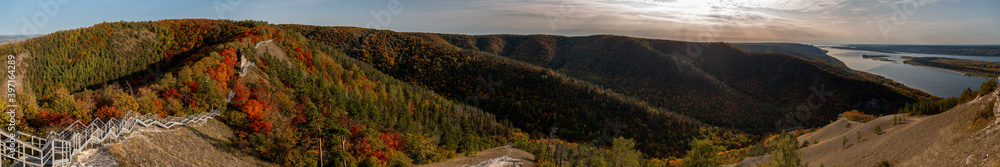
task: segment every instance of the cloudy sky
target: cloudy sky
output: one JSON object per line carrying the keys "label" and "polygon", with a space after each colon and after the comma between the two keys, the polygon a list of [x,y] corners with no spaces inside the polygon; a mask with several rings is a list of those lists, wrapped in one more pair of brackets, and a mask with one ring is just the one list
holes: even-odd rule
{"label": "cloudy sky", "polygon": [[475,34],[553,34],[575,36],[599,34],[614,34],[650,38],[692,41],[758,42],[797,42],[818,44],[868,43],[915,44],[1000,44],[1000,1],[994,0],[328,0],[295,0],[273,1],[243,0],[172,0],[150,1],[100,0],[41,0],[35,1],[0,2],[0,34],[42,34],[62,30],[89,26],[106,21],[138,21],[177,18],[200,18],[244,20],[260,20],[281,24],[285,23],[340,26],[356,26],[412,32],[429,32]]}

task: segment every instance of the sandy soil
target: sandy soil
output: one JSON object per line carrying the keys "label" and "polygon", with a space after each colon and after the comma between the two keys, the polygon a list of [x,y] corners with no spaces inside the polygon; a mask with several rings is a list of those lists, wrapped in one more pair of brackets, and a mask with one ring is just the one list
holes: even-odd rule
{"label": "sandy soil", "polygon": [[[997,92],[988,95],[958,106],[943,113],[931,116],[917,117],[907,117],[900,115],[883,116],[866,123],[859,123],[842,119],[834,122],[813,132],[800,136],[799,141],[820,142],[801,149],[802,160],[812,166],[873,166],[878,163],[885,161],[897,166],[1000,166],[1000,120],[995,117],[977,122],[973,122],[989,103],[996,103]],[[893,125],[892,119],[898,116],[903,117],[907,120],[902,124]],[[769,159],[765,157],[753,157],[745,160],[744,164],[751,164],[751,160]],[[875,134],[873,128],[879,126],[884,133]],[[1000,105],[994,108],[995,115],[1000,115]],[[849,141],[845,145],[841,144],[845,138]],[[847,129],[846,125],[851,123],[851,127]],[[861,139],[856,138],[860,133]]]}
{"label": "sandy soil", "polygon": [[231,142],[234,137],[232,130],[215,119],[169,130],[156,129],[133,133],[123,141],[115,144],[107,145],[107,150],[121,166],[277,166],[240,152],[232,147]]}
{"label": "sandy soil", "polygon": [[78,166],[82,167],[86,166],[90,167],[111,166],[120,166],[116,161],[111,154],[108,153],[106,147],[100,147],[96,148],[82,151],[77,155],[77,162],[71,166]]}

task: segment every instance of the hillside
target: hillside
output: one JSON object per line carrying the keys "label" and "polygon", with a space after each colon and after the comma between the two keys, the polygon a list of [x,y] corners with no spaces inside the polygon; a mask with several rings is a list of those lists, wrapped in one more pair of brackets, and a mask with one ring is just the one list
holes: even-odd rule
{"label": "hillside", "polygon": [[[1000,165],[1000,161],[991,156],[1000,155],[1000,139],[997,134],[1000,124],[998,97],[999,90],[992,92],[939,114],[930,116],[908,116],[904,114],[886,115],[864,123],[840,119],[814,131],[798,137],[799,142],[810,142],[809,146],[801,149],[802,161],[814,166],[821,164],[827,166],[873,166],[884,161],[895,166],[993,166]],[[881,133],[876,134],[875,127],[880,129]]]}
{"label": "hillside", "polygon": [[[364,166],[387,166],[425,164],[511,143],[539,157],[535,161],[556,161],[568,155],[549,150],[549,146],[588,153],[575,155],[579,158],[599,157],[660,158],[684,156],[692,139],[707,136],[714,142],[733,150],[757,142],[762,135],[788,129],[819,126],[835,119],[837,113],[855,108],[870,113],[892,113],[900,106],[928,96],[888,86],[838,67],[785,54],[748,52],[726,43],[697,43],[604,35],[575,37],[543,35],[468,35],[408,33],[350,27],[331,27],[300,25],[276,25],[255,21],[185,19],[156,21],[103,23],[85,28],[62,31],[0,47],[0,54],[17,55],[20,71],[14,74],[23,87],[18,85],[19,129],[39,135],[77,121],[118,118],[128,111],[177,116],[205,112],[207,108],[224,107],[224,112],[216,118],[233,131],[232,147],[241,153],[281,166],[318,165],[321,148],[324,162],[340,162]],[[126,163],[148,162],[121,154],[116,158]],[[230,90],[236,92],[228,106],[219,106]],[[702,48],[696,53],[686,50],[691,46]],[[149,146],[153,151],[163,146]]]}
{"label": "hillside", "polygon": [[[913,99],[926,97],[926,94],[890,90],[861,78],[849,71],[781,54],[745,52],[728,44],[716,43],[691,43],[679,41],[644,39],[605,35],[578,37],[570,37],[539,35],[481,35],[477,36],[441,34],[411,33],[425,40],[443,47],[456,47],[465,50],[504,57],[542,67],[606,88],[697,119],[713,125],[757,132],[773,131],[775,122],[781,118],[783,113],[794,113],[811,94],[810,87],[823,87],[831,92],[842,92],[848,94],[833,94],[835,103],[816,108],[815,119],[803,120],[805,126],[815,126],[827,120],[832,120],[836,113],[855,108],[876,113],[890,113],[884,109],[900,105]],[[867,107],[863,104],[873,99],[882,100],[887,107]],[[690,46],[701,47],[702,53],[693,54],[685,50]],[[862,87],[867,92],[845,91]],[[743,118],[736,120],[726,119],[735,117]]]}
{"label": "hillside", "polygon": [[151,165],[172,166],[277,166],[245,154],[232,147],[232,143],[236,137],[232,130],[219,121],[212,120],[187,127],[171,130],[148,130],[130,135],[125,141],[107,146],[108,156],[112,155],[118,158],[116,163],[125,166],[147,166]]}
{"label": "hillside", "polygon": [[[313,40],[344,49],[347,54],[401,80],[424,86],[452,99],[461,101],[497,115],[501,119],[508,120],[516,126],[532,135],[556,136],[571,141],[592,141],[608,144],[617,136],[636,139],[639,143],[638,148],[654,156],[678,156],[687,148],[683,141],[698,135],[702,128],[709,127],[694,119],[648,104],[642,100],[620,94],[552,70],[501,57],[486,55],[482,53],[441,47],[405,33],[347,27],[323,27],[296,25],[282,25],[284,29],[299,32]],[[723,134],[732,132],[718,131]]]}
{"label": "hillside", "polygon": [[[455,152],[473,151],[498,146],[508,142],[520,132],[479,109],[446,99],[429,90],[398,81],[331,48],[315,48],[300,35],[277,29],[263,22],[193,19],[148,22],[123,22],[98,24],[92,27],[62,31],[16,43],[0,46],[0,54],[18,55],[18,77],[25,87],[18,87],[19,130],[37,134],[47,133],[51,129],[59,129],[76,120],[87,122],[94,119],[120,118],[127,111],[176,116],[203,112],[225,100],[223,92],[236,91],[233,100],[217,119],[233,130],[236,136],[231,143],[238,151],[278,165],[319,165],[319,139],[323,138],[324,162],[337,161],[363,165],[397,165],[430,163],[455,156]],[[249,58],[254,65],[246,78],[237,81],[237,59]],[[255,49],[255,43],[271,39],[280,50]],[[116,157],[125,162],[146,162],[125,157]]]}

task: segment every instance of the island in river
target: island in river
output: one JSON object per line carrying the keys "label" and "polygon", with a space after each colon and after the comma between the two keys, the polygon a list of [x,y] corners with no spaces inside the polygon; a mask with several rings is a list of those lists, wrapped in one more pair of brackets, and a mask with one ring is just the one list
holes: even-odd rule
{"label": "island in river", "polygon": [[886,58],[890,56],[884,55],[862,55],[862,57],[866,59],[870,59],[878,61],[885,61],[890,62],[897,63],[899,62]]}

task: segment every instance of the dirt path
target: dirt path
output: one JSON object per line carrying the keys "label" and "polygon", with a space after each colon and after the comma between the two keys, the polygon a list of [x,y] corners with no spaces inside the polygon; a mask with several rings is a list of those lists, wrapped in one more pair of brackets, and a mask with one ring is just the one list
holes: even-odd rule
{"label": "dirt path", "polygon": [[422,167],[446,167],[469,166],[473,166],[481,162],[496,158],[507,156],[511,158],[516,160],[525,166],[529,167],[533,167],[535,165],[531,162],[536,158],[531,154],[522,150],[516,149],[509,145],[505,146],[497,147],[478,152],[475,157],[469,157],[461,156],[450,159],[442,162],[434,163],[430,164],[420,165]]}

